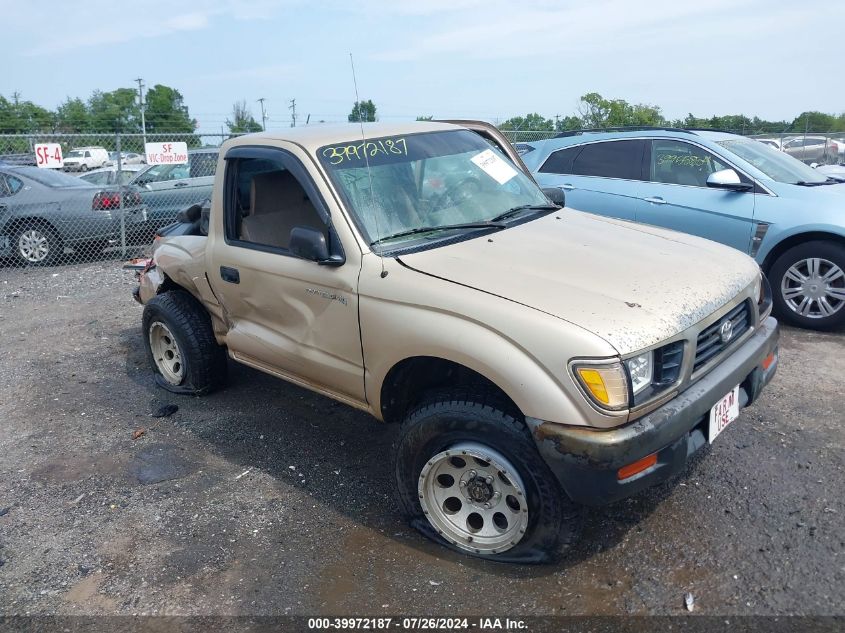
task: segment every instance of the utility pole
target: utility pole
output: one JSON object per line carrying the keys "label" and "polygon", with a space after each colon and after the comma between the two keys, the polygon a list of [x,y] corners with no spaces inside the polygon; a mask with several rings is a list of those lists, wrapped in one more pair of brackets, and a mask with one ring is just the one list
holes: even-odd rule
{"label": "utility pole", "polygon": [[289,108],[292,112],[292,120],[291,127],[295,127],[296,125],[296,104],[295,99],[291,99]]}
{"label": "utility pole", "polygon": [[265,100],[266,99],[262,97],[257,100],[260,104],[261,106],[262,128],[263,131],[266,131],[266,116],[264,104]]}
{"label": "utility pole", "polygon": [[143,94],[143,89],[144,87],[142,78],[136,78],[135,80],[139,86],[139,106],[140,110],[141,118],[143,141],[144,145],[146,145],[146,137],[145,114],[145,106]]}

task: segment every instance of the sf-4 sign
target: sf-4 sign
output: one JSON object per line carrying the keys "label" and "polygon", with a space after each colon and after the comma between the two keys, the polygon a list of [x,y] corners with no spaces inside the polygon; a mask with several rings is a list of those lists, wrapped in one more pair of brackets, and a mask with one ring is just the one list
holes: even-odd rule
{"label": "sf-4 sign", "polygon": [[183,164],[188,163],[188,157],[187,144],[184,142],[158,142],[154,143],[145,143],[146,164],[150,165],[171,164]]}
{"label": "sf-4 sign", "polygon": [[36,166],[40,168],[63,168],[63,158],[61,145],[57,143],[47,143],[45,144],[39,144],[35,145]]}

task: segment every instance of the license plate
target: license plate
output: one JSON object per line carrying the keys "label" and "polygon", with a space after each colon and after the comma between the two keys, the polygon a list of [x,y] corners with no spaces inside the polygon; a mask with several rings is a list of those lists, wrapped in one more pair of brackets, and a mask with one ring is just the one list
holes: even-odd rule
{"label": "license plate", "polygon": [[708,442],[712,443],[719,434],[732,422],[739,417],[739,405],[738,400],[739,384],[711,408],[709,416]]}

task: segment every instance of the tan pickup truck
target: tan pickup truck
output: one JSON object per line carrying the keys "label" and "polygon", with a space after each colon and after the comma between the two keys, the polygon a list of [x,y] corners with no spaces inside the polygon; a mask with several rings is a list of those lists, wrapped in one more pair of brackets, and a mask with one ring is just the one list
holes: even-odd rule
{"label": "tan pickup truck", "polygon": [[414,526],[438,542],[473,555],[507,561],[539,562],[551,559],[578,535],[580,504],[603,504],[631,495],[682,470],[689,456],[714,438],[757,398],[777,366],[778,323],[770,316],[771,292],[754,261],[733,249],[695,237],[561,208],[560,192],[543,194],[506,140],[492,126],[466,121],[307,127],[233,138],[222,145],[210,206],[188,210],[156,239],[153,258],[141,264],[136,298],[143,304],[143,338],[158,385],[173,392],[201,395],[225,384],[227,357],[363,410],[401,429],[395,449],[395,483],[402,508]]}

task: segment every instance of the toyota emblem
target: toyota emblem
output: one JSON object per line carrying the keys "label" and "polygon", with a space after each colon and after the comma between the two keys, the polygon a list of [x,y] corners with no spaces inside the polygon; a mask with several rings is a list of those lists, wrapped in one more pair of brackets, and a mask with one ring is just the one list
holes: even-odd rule
{"label": "toyota emblem", "polygon": [[733,323],[729,320],[726,321],[720,326],[719,331],[721,342],[726,345],[733,337]]}

